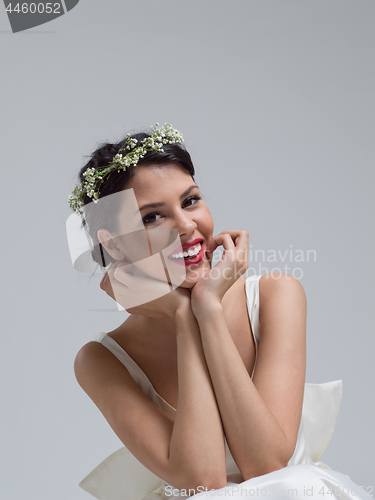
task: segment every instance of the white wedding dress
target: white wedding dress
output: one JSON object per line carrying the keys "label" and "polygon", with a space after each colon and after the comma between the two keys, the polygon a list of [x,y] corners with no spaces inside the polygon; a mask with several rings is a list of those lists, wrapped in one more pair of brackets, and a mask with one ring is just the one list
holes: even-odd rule
{"label": "white wedding dress", "polygon": [[[208,498],[212,496],[246,498],[271,497],[275,500],[319,498],[321,500],[356,500],[372,498],[369,493],[354,483],[349,476],[333,470],[319,460],[331,437],[340,405],[342,390],[342,380],[320,384],[305,384],[305,389],[302,414],[296,447],[292,457],[285,468],[244,481],[225,441],[226,453],[227,486],[217,490],[197,493],[189,498]],[[80,482],[79,486],[100,500],[149,500],[186,499],[189,495],[188,491],[178,490],[155,475],[142,465],[126,448],[122,447],[102,462],[86,477]],[[117,342],[105,333],[101,333],[94,338],[106,347],[124,364],[131,375],[149,399],[165,412],[173,417],[176,410],[163,399],[155,390],[146,375],[134,361],[120,346]],[[250,276],[245,283],[248,310],[256,347],[259,342],[259,276]]]}

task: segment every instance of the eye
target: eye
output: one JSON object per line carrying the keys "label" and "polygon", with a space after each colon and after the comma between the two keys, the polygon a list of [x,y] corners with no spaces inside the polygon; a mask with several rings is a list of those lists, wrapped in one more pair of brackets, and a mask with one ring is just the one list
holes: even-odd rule
{"label": "eye", "polygon": [[183,205],[186,206],[186,203],[190,204],[188,205],[189,207],[194,205],[198,203],[202,198],[200,195],[193,195],[185,200]]}
{"label": "eye", "polygon": [[143,224],[148,224],[157,222],[158,221],[154,218],[156,217],[162,215],[156,212],[152,212],[148,214],[147,214],[142,218]]}
{"label": "eye", "polygon": [[[160,218],[163,215],[158,212],[150,212],[145,215],[142,219],[143,224],[152,224],[157,222],[161,220],[161,218],[157,219],[158,215]],[[184,200],[184,201],[182,205],[183,208],[189,208],[197,204],[203,198],[199,195],[193,195]]]}

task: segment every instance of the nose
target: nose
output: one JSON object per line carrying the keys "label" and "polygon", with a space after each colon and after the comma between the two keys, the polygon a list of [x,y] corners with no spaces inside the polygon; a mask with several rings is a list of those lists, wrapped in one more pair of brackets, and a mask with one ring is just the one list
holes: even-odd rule
{"label": "nose", "polygon": [[175,220],[174,226],[180,236],[189,235],[193,233],[197,227],[197,224],[194,219],[192,215],[181,209],[176,213],[174,218]]}

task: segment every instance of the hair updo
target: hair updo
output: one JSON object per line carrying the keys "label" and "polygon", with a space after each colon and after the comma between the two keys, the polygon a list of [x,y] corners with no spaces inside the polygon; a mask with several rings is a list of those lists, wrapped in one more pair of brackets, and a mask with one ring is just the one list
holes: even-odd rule
{"label": "hair updo", "polygon": [[[121,191],[125,189],[127,185],[134,175],[134,170],[140,166],[149,166],[174,163],[180,165],[194,180],[195,170],[190,155],[183,145],[178,143],[172,144],[164,144],[162,147],[164,151],[148,151],[143,158],[140,158],[136,166],[132,165],[119,172],[115,171],[110,174],[103,183],[100,188],[99,199]],[[105,228],[109,231],[115,230],[113,218],[107,216],[109,212],[105,210],[105,206],[100,202],[100,211],[95,203],[92,203],[92,199],[85,194],[84,199],[84,215],[82,224],[92,239],[94,245],[92,253],[92,259],[104,268],[116,261],[107,252],[100,242],[97,236],[98,229]],[[128,138],[135,139],[140,143],[144,139],[150,137],[150,134],[143,132],[127,136],[118,143],[103,143],[92,153],[88,162],[83,166],[78,175],[79,183],[85,181],[84,172],[90,168],[98,169],[107,166],[113,159]]]}

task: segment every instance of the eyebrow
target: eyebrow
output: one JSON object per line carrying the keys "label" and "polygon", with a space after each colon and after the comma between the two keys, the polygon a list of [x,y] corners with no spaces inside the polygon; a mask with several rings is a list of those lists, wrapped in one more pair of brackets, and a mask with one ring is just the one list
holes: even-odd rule
{"label": "eyebrow", "polygon": [[[164,203],[166,202],[157,202],[159,203],[154,203],[143,205],[140,209],[139,207],[139,211],[141,211],[147,208],[156,208],[167,205]],[[194,188],[198,188],[199,189],[198,185],[194,184],[195,185],[190,186],[185,192],[180,195],[180,199],[181,199],[188,195]],[[137,212],[135,214],[139,212],[137,210]]]}

